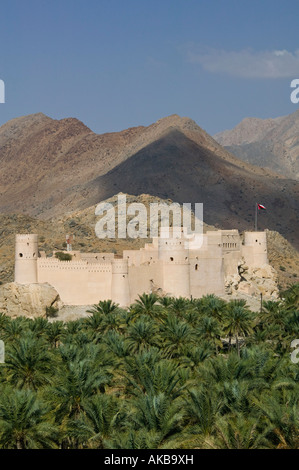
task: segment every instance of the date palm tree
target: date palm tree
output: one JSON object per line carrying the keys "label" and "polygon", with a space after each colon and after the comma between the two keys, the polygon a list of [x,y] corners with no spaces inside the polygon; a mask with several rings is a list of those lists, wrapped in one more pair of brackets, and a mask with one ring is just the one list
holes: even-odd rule
{"label": "date palm tree", "polygon": [[47,345],[44,340],[35,339],[33,335],[28,333],[25,337],[21,338],[19,342],[8,345],[6,352],[5,363],[9,381],[13,384],[20,388],[31,388],[36,391],[40,386],[51,383],[51,378],[54,372],[53,365],[54,356],[47,350]]}
{"label": "date palm tree", "polygon": [[157,338],[158,330],[156,324],[148,317],[142,314],[137,320],[137,321],[128,327],[126,336],[127,340],[128,347],[131,353],[135,353],[141,351],[149,346],[154,346],[158,344],[158,336]]}
{"label": "date palm tree", "polygon": [[160,445],[167,439],[169,443],[169,438],[177,438],[184,426],[185,422],[185,412],[181,405],[181,401],[178,399],[170,399],[168,395],[163,393],[159,393],[155,395],[143,395],[133,402],[134,410],[130,417],[134,429],[143,429],[159,434]]}
{"label": "date palm tree", "polygon": [[278,301],[264,301],[263,303],[263,307],[261,317],[261,321],[266,325],[270,323],[271,324],[282,326],[284,325],[284,320],[286,313],[282,303]]}
{"label": "date palm tree", "polygon": [[[0,338],[5,341],[6,362],[0,365],[0,448],[85,448],[118,449],[255,448],[298,448],[298,389],[299,369],[290,359],[290,343],[299,333],[299,320],[296,299],[284,297],[278,302],[265,304],[262,312],[258,314],[251,313],[244,301],[227,302],[224,313],[222,303],[213,296],[192,300],[178,299],[177,306],[182,305],[176,312],[170,307],[175,299],[165,299],[165,303],[155,295],[145,294],[127,311],[114,307],[110,313],[108,304],[84,318],[71,322],[39,321],[22,318],[14,319],[0,315]],[[233,342],[233,348],[217,350],[215,340]]]}
{"label": "date palm tree", "polygon": [[10,318],[11,317],[9,317],[3,313],[0,312],[0,337],[2,337],[5,329],[5,325],[9,322]]}
{"label": "date palm tree", "polygon": [[112,330],[107,332],[103,338],[103,342],[106,346],[108,351],[113,354],[114,360],[115,362],[116,360],[117,359],[123,359],[128,356],[130,352],[129,349],[128,343],[123,335],[122,336],[119,332]]}
{"label": "date palm tree", "polygon": [[167,309],[171,305],[173,301],[173,297],[168,296],[164,296],[159,298],[159,304],[162,306]]}
{"label": "date palm tree", "polygon": [[28,330],[28,319],[24,317],[16,317],[18,318],[14,319],[9,318],[7,322],[4,323],[3,328],[2,338],[3,340],[13,342],[11,341],[19,340],[25,331]]}
{"label": "date palm tree", "polygon": [[185,349],[188,344],[190,346],[195,344],[196,337],[194,329],[189,325],[186,321],[180,320],[175,316],[173,314],[169,314],[160,329],[163,343],[163,349],[167,357],[179,357]]}
{"label": "date palm tree", "polygon": [[96,393],[105,391],[105,386],[110,382],[111,377],[105,370],[96,367],[94,362],[86,359],[77,362],[77,361],[69,363],[66,369],[62,368],[55,377],[55,381],[51,387],[45,389],[44,395],[48,397],[49,402],[54,409],[57,422],[61,422],[64,419],[77,418],[83,409],[83,401]]}
{"label": "date palm tree", "polygon": [[84,402],[83,405],[84,412],[81,413],[78,419],[71,420],[68,425],[67,434],[77,442],[90,448],[94,448],[101,449],[105,448],[104,442],[111,437],[114,431],[119,433],[124,419],[124,414],[122,411],[122,401],[113,396],[109,395],[97,394]]}
{"label": "date palm tree", "polygon": [[218,321],[214,317],[210,316],[204,316],[201,320],[198,327],[197,332],[200,338],[213,344],[217,353],[218,347],[222,348],[222,341],[220,340],[221,334],[221,329]]}
{"label": "date palm tree", "polygon": [[100,328],[101,329],[101,333],[104,334],[108,332],[109,331],[121,331],[125,326],[123,315],[116,311],[114,312],[108,313],[104,316],[103,316]]}
{"label": "date palm tree", "polygon": [[207,359],[215,354],[215,349],[214,345],[210,342],[201,340],[195,346],[187,345],[183,353],[187,360],[187,364],[193,369],[197,367]]}
{"label": "date palm tree", "polygon": [[131,313],[134,318],[138,317],[142,315],[146,315],[154,319],[158,320],[161,318],[163,310],[158,303],[159,297],[153,293],[148,294],[144,294],[137,296],[139,297],[136,301],[131,307]]}
{"label": "date palm tree", "polygon": [[0,394],[0,448],[5,449],[26,449],[53,448],[57,447],[58,435],[58,428],[49,420],[48,410],[44,403],[39,400],[34,392],[30,390],[18,390],[8,388]]}
{"label": "date palm tree", "polygon": [[199,300],[195,303],[196,309],[201,316],[210,316],[220,321],[221,321],[225,313],[226,305],[225,301],[217,297],[213,294],[209,294],[204,296]]}
{"label": "date palm tree", "polygon": [[133,359],[127,361],[127,372],[125,376],[127,381],[127,390],[130,395],[137,396],[148,394],[154,395],[162,393],[174,399],[175,398],[181,395],[185,387],[181,380],[180,371],[181,369],[179,365],[174,363],[174,361],[166,359],[159,359],[159,354],[155,355],[155,352],[145,350]]}
{"label": "date palm tree", "polygon": [[173,298],[168,310],[175,315],[181,317],[183,317],[186,312],[187,312],[189,307],[190,307],[190,303],[188,299],[181,297],[177,298]]}
{"label": "date palm tree", "polygon": [[297,284],[294,284],[284,291],[280,293],[280,297],[283,299],[285,307],[288,309],[298,309],[299,305],[299,283],[295,283]]}
{"label": "date palm tree", "polygon": [[297,390],[287,392],[286,396],[283,400],[281,393],[276,389],[267,394],[264,395],[261,400],[257,401],[256,406],[260,411],[262,416],[266,418],[266,422],[271,430],[272,443],[276,448],[285,449],[299,449],[299,414],[298,395]]}
{"label": "date palm tree", "polygon": [[106,300],[102,301],[98,301],[100,302],[98,304],[94,304],[92,309],[86,311],[89,313],[93,313],[91,314],[97,313],[101,313],[99,314],[106,315],[115,312],[118,308],[118,304],[115,303],[111,300]]}
{"label": "date palm tree", "polygon": [[55,321],[51,323],[49,321],[46,331],[46,336],[47,340],[53,348],[57,348],[60,342],[63,338],[65,334],[65,329],[63,321]]}
{"label": "date palm tree", "polygon": [[254,316],[250,310],[249,310],[243,305],[238,301],[232,301],[228,304],[224,322],[224,331],[230,338],[233,336],[235,337],[238,356],[240,357],[240,348],[239,337],[242,336],[244,337],[253,332],[253,324]]}
{"label": "date palm tree", "polygon": [[190,434],[199,434],[206,437],[212,435],[214,430],[215,424],[220,413],[221,405],[216,393],[212,392],[206,385],[188,390],[188,395],[184,399],[186,412],[188,423],[188,430]]}
{"label": "date palm tree", "polygon": [[217,449],[256,449],[271,448],[271,443],[268,438],[269,431],[268,427],[264,428],[258,419],[250,416],[245,419],[243,414],[236,413],[235,414],[223,416],[217,421],[215,432],[215,439],[205,439],[205,447]]}
{"label": "date palm tree", "polygon": [[49,323],[47,319],[40,317],[39,317],[32,320],[30,320],[28,325],[30,330],[31,331],[32,331],[37,338],[39,338],[43,336],[45,336]]}

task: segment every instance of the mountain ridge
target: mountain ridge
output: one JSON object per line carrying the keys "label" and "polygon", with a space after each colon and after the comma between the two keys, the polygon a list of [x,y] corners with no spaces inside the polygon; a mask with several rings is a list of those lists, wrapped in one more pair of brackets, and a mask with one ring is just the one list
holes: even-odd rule
{"label": "mountain ridge", "polygon": [[265,119],[253,118],[245,118],[232,129],[215,134],[214,138],[229,151],[244,161],[260,166],[266,167],[287,177],[299,180],[299,109],[292,114],[276,118]]}
{"label": "mountain ridge", "polygon": [[298,183],[269,170],[244,162],[224,148],[190,118],[173,115],[163,118],[148,126],[139,126],[112,133],[96,134],[75,117],[55,120],[39,113],[12,120],[0,128],[0,212],[8,214],[17,212],[45,220],[89,207],[122,191],[136,196],[146,193],[180,202],[203,202],[205,220],[208,224],[226,228],[253,229],[255,203],[260,202],[269,207],[269,211],[260,218],[260,227],[279,231],[296,245],[296,231],[299,227],[296,212],[299,190]]}

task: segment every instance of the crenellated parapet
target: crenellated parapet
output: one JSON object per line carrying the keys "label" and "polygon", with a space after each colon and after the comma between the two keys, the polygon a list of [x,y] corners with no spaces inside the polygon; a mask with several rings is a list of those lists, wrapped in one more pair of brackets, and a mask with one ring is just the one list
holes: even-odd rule
{"label": "crenellated parapet", "polygon": [[101,262],[93,263],[95,262],[90,263],[84,260],[68,260],[62,261],[58,259],[52,258],[38,258],[38,269],[52,270],[63,271],[73,271],[84,270],[87,272],[111,272],[112,268],[111,266],[111,262]]}

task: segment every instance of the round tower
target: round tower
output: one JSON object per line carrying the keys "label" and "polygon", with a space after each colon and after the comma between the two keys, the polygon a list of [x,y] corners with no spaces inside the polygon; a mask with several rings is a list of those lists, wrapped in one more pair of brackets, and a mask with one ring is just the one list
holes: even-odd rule
{"label": "round tower", "polygon": [[127,260],[119,259],[113,259],[112,262],[112,274],[111,295],[112,301],[120,305],[120,307],[125,307],[130,305],[130,294],[128,274],[128,264]]}
{"label": "round tower", "polygon": [[15,282],[22,284],[38,283],[37,269],[38,247],[38,238],[37,234],[16,234],[15,251]]}
{"label": "round tower", "polygon": [[190,270],[189,251],[185,246],[185,240],[183,236],[173,234],[173,237],[165,238],[159,238],[158,245],[158,258],[162,261],[163,269],[163,290],[168,294],[177,297],[190,297]]}
{"label": "round tower", "polygon": [[244,253],[246,261],[248,264],[254,267],[258,267],[264,264],[268,264],[267,247],[267,240],[265,231],[261,232],[256,231],[252,232],[244,232]]}

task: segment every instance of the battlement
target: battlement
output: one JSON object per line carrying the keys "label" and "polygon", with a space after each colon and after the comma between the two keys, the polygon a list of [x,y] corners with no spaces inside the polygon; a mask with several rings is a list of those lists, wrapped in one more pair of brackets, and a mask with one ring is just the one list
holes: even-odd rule
{"label": "battlement", "polygon": [[75,260],[77,261],[70,260],[62,261],[57,259],[45,258],[38,258],[38,269],[60,270],[58,271],[65,270],[73,270],[71,271],[80,270],[85,270],[88,272],[111,272],[111,262],[101,262],[95,263],[93,262],[89,263],[84,260]]}
{"label": "battlement", "polygon": [[16,243],[19,242],[24,242],[37,243],[38,241],[38,235],[36,234],[17,234],[16,237]]}

